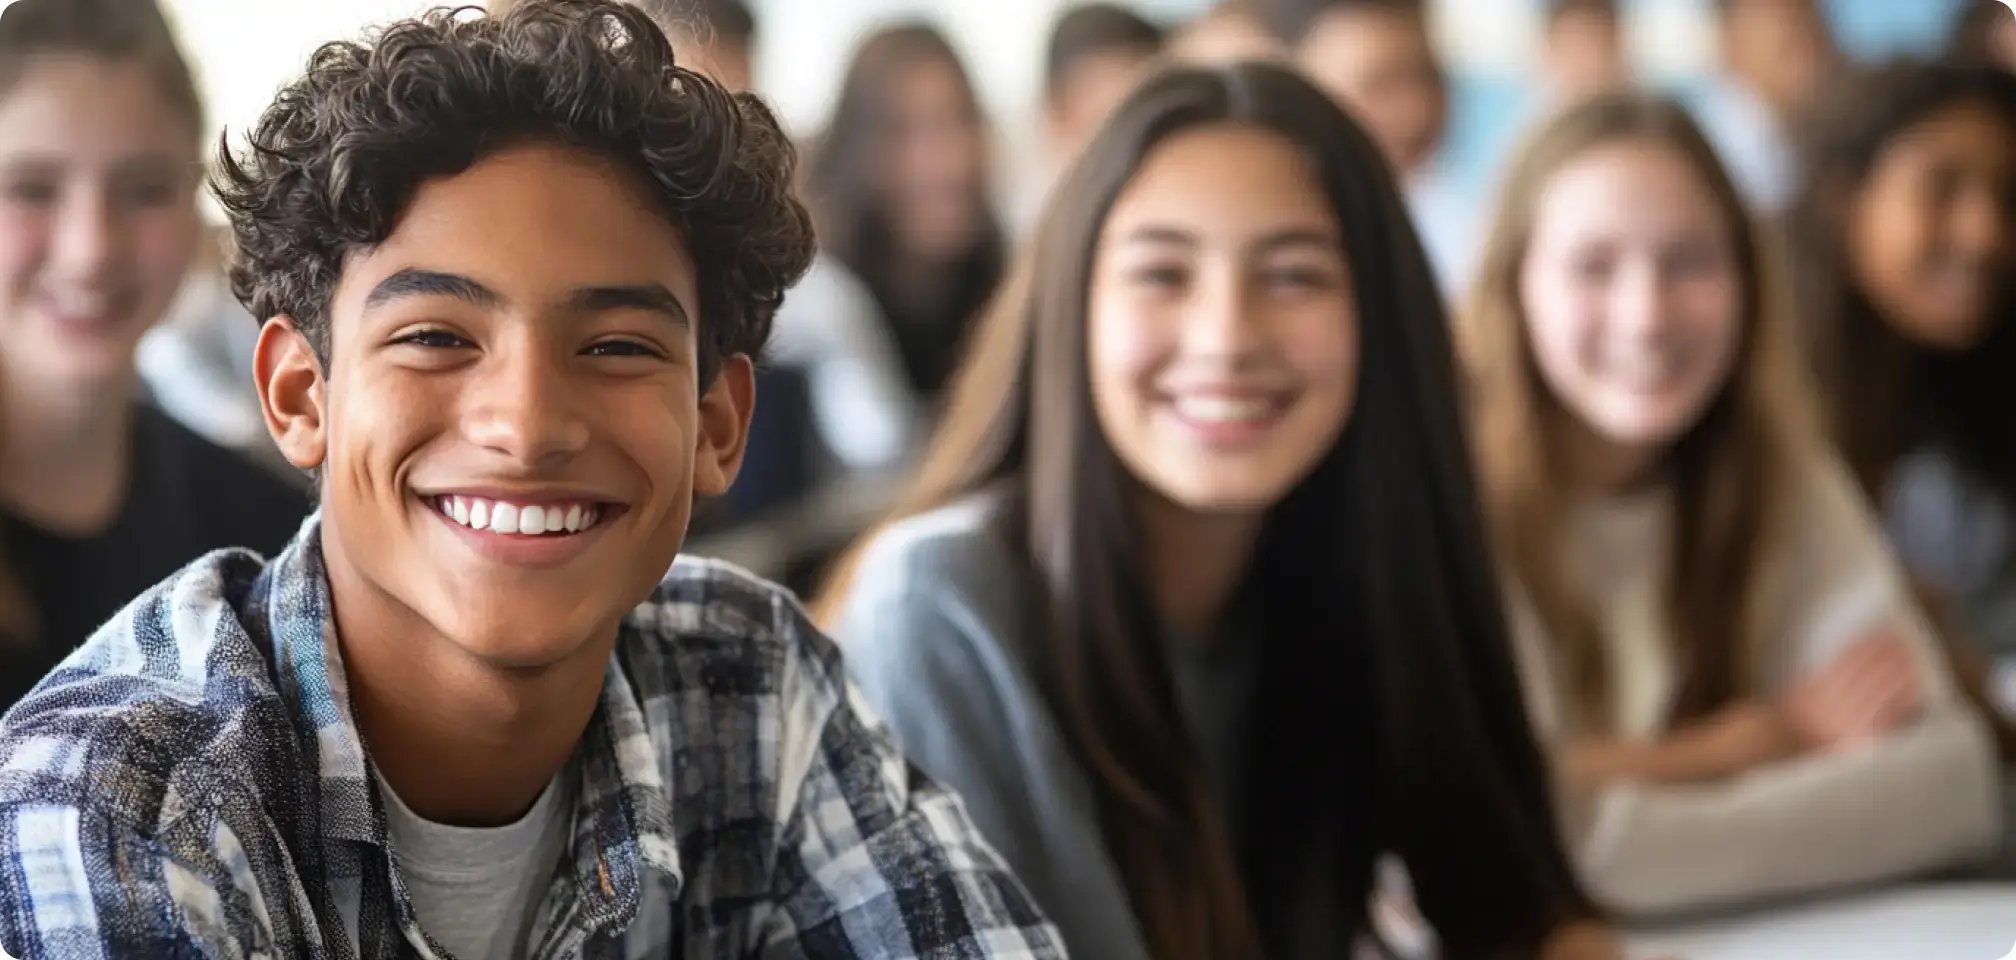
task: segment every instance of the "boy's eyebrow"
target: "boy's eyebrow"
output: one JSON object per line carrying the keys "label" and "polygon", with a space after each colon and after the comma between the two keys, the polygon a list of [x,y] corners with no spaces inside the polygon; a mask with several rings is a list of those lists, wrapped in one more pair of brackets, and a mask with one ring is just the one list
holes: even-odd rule
{"label": "boy's eyebrow", "polygon": [[583,312],[596,313],[616,310],[635,309],[660,313],[682,326],[691,326],[690,315],[675,294],[661,284],[647,283],[635,285],[595,286],[578,289],[570,298],[570,306]]}
{"label": "boy's eyebrow", "polygon": [[479,282],[462,275],[415,268],[407,268],[394,273],[378,283],[367,297],[363,308],[369,310],[395,300],[417,296],[446,296],[483,308],[495,308],[503,304],[504,298]]}

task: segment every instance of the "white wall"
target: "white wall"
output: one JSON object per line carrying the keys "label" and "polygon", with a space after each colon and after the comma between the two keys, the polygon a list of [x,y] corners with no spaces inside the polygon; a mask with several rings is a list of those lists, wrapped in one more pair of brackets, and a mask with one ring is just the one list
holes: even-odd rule
{"label": "white wall", "polygon": [[[973,69],[983,97],[995,116],[1015,116],[1028,106],[1038,84],[1043,40],[1060,0],[753,0],[762,25],[759,79],[795,131],[815,131],[829,106],[836,81],[853,44],[879,24],[919,15],[945,28]],[[440,0],[161,0],[191,53],[214,123],[240,129],[255,119],[280,85],[299,72],[311,50],[326,40],[356,37],[365,27],[434,7]],[[1202,0],[1146,0],[1138,7],[1173,20],[1202,5]]]}
{"label": "white wall", "polygon": [[[1042,44],[1054,16],[1070,0],[752,0],[762,24],[758,79],[795,132],[815,132],[828,110],[844,61],[860,38],[884,22],[919,16],[945,28],[973,71],[983,99],[1008,135],[1022,128],[1039,88]],[[364,27],[426,9],[438,0],[162,0],[193,55],[215,122],[239,128],[254,120],[279,84],[298,72],[313,47],[326,40],[356,36]],[[1471,72],[1514,75],[1531,64],[1535,0],[1438,0],[1437,35],[1452,64]],[[1698,18],[1703,0],[1639,0],[1634,32],[1642,61],[1662,74],[1686,73],[1705,63],[1707,38]],[[1138,10],[1165,22],[1177,22],[1208,6],[1210,0],[1134,0]]]}
{"label": "white wall", "polygon": [[324,41],[355,37],[366,25],[393,20],[438,5],[430,0],[160,0],[180,34],[204,94],[213,130],[222,124],[239,131],[255,120],[280,86],[300,73],[310,53]]}
{"label": "white wall", "polygon": [[[983,99],[1007,138],[1025,129],[1039,86],[1043,40],[1056,11],[1071,0],[751,0],[761,20],[759,80],[794,131],[815,132],[827,113],[843,63],[857,41],[876,26],[894,19],[921,16],[942,26],[968,61]],[[279,84],[299,70],[309,52],[323,40],[354,36],[366,25],[417,12],[442,0],[162,0],[192,51],[215,121],[240,127],[254,119]],[[1437,39],[1452,68],[1467,75],[1514,80],[1531,71],[1537,39],[1538,0],[1433,0]],[[1712,40],[1704,12],[1709,0],[1627,0],[1633,56],[1644,75],[1660,81],[1702,73],[1712,61]],[[1823,0],[1864,34],[1913,32],[1900,27],[1956,5],[1960,0]],[[1134,7],[1165,22],[1179,21],[1207,7],[1211,0],[1133,0]]]}

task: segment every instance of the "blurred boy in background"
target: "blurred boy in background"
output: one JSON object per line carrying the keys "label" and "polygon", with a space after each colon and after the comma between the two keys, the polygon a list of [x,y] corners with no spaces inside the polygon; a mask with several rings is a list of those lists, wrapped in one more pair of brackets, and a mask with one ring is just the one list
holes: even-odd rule
{"label": "blurred boy in background", "polygon": [[1363,123],[1399,179],[1416,226],[1445,294],[1462,283],[1474,248],[1473,221],[1468,200],[1436,163],[1449,118],[1448,81],[1432,47],[1425,10],[1420,0],[1274,0],[1262,10],[1300,69]]}
{"label": "blurred boy in background", "polygon": [[1549,0],[1546,13],[1541,66],[1546,74],[1544,96],[1557,103],[1565,103],[1627,85],[1631,80],[1621,16],[1615,0]]}
{"label": "blurred boy in background", "polygon": [[1828,75],[1838,68],[1841,56],[1826,17],[1815,0],[1716,0],[1714,7],[1722,70],[1695,105],[1697,118],[1756,212],[1765,216],[1783,211],[1797,186],[1796,161],[1791,139],[1804,122]]}
{"label": "blurred boy in background", "polygon": [[1060,167],[1076,154],[1080,145],[1092,134],[1149,69],[1165,43],[1164,30],[1125,7],[1110,3],[1093,3],[1069,8],[1054,24],[1046,50],[1044,105],[1053,167]]}
{"label": "blurred boy in background", "polygon": [[1225,64],[1254,59],[1271,59],[1283,56],[1285,52],[1262,18],[1254,0],[1222,0],[1170,37],[1169,51],[1173,58],[1188,63],[1204,65]]}

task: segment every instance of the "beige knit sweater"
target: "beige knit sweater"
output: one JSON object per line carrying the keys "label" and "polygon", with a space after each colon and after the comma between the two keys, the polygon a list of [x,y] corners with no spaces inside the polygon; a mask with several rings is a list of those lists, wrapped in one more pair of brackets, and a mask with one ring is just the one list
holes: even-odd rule
{"label": "beige knit sweater", "polygon": [[[1756,652],[1758,697],[1770,698],[1804,673],[1818,669],[1853,642],[1883,627],[1900,631],[1916,651],[1924,684],[1922,713],[1912,724],[1874,745],[1843,753],[1808,755],[1719,782],[1685,786],[1614,784],[1565,815],[1569,846],[1594,897],[1628,915],[1671,913],[1898,877],[1967,860],[1991,850],[2000,839],[2000,786],[1991,743],[1982,722],[1958,695],[1949,671],[1871,513],[1841,463],[1830,457],[1809,463],[1784,506],[1785,532],[1761,573],[1759,611],[1763,648]],[[1611,668],[1614,736],[1657,738],[1678,682],[1660,599],[1670,553],[1671,491],[1657,489],[1588,505],[1574,516],[1565,542],[1570,574],[1596,603]],[[1560,746],[1578,735],[1565,727],[1546,634],[1526,597],[1513,590],[1513,629],[1530,711],[1542,743]]]}

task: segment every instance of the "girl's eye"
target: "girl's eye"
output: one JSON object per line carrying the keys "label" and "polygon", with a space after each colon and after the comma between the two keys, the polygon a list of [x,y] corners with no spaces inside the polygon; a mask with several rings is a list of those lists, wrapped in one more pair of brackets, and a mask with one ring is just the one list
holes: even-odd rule
{"label": "girl's eye", "polygon": [[1283,267],[1266,271],[1263,276],[1264,282],[1268,288],[1283,291],[1308,290],[1328,286],[1328,274],[1319,268],[1311,267]]}
{"label": "girl's eye", "polygon": [[1160,288],[1173,288],[1181,286],[1188,276],[1181,267],[1163,265],[1145,267],[1132,271],[1131,275],[1134,282],[1142,286]]}

